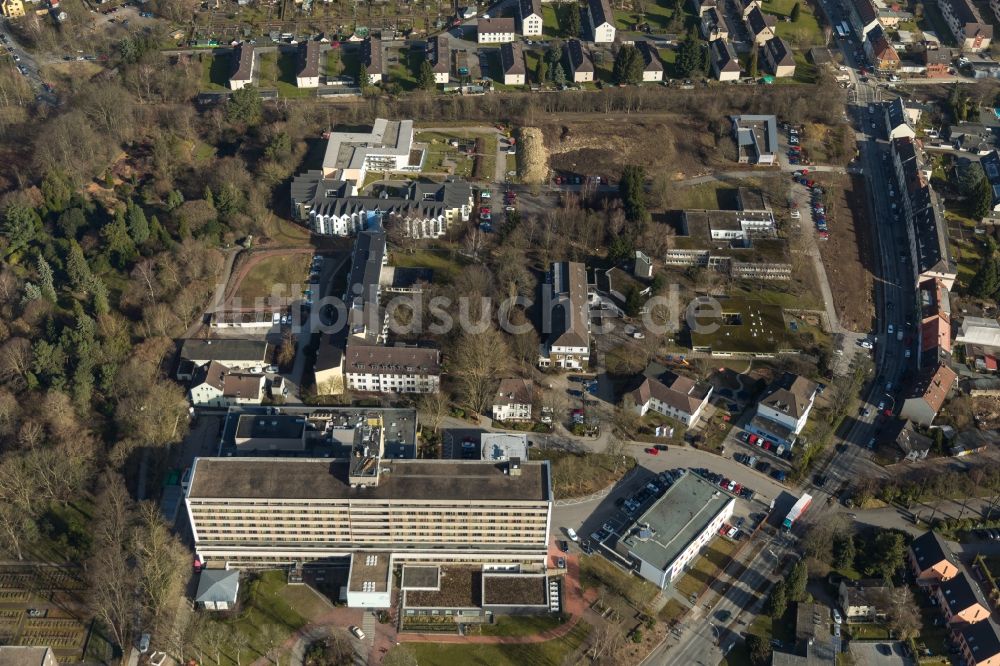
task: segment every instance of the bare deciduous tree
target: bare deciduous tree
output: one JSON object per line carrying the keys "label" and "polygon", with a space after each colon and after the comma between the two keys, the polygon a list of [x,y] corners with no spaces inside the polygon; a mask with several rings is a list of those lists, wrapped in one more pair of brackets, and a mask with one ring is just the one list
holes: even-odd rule
{"label": "bare deciduous tree", "polygon": [[508,368],[509,354],[505,340],[498,330],[491,326],[482,333],[464,332],[456,343],[453,352],[453,364],[452,373],[462,398],[470,408],[478,414],[482,414],[495,392],[498,383]]}

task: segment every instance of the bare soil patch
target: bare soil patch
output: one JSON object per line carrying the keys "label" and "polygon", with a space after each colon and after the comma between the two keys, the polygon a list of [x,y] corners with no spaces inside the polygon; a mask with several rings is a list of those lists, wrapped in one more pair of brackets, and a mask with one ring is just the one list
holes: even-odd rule
{"label": "bare soil patch", "polygon": [[824,191],[830,237],[827,241],[818,241],[840,323],[847,329],[856,332],[866,332],[872,330],[875,313],[873,297],[874,271],[874,253],[871,222],[868,218],[867,195],[863,179],[855,176],[824,174],[817,179]]}

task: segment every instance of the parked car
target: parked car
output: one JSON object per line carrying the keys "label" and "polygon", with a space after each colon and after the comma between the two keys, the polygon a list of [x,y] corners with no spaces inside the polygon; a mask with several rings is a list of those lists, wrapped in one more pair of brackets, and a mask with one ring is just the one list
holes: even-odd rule
{"label": "parked car", "polygon": [[649,454],[654,456],[658,455],[659,452],[657,448],[650,447],[645,449],[645,452]]}
{"label": "parked car", "polygon": [[360,627],[356,626],[351,626],[350,631],[354,636],[360,640],[364,640],[366,636]]}
{"label": "parked car", "polygon": [[566,531],[567,536],[573,541],[578,543],[579,539],[577,534],[573,528],[567,528]]}

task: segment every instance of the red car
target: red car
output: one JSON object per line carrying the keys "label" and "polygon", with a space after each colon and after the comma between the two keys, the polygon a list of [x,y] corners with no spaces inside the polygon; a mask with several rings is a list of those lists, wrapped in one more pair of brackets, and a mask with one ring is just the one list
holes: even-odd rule
{"label": "red car", "polygon": [[731,527],[729,525],[724,523],[717,533],[721,536],[725,536]]}
{"label": "red car", "polygon": [[720,481],[719,486],[725,488],[729,486],[730,481],[728,478],[724,478]]}
{"label": "red car", "polygon": [[646,448],[645,451],[649,454],[654,456],[658,455],[659,451],[655,448]]}
{"label": "red car", "polygon": [[741,484],[737,483],[732,492],[735,494],[739,494],[742,491],[743,487]]}
{"label": "red car", "polygon": [[481,207],[480,210],[480,214],[482,215],[486,215],[491,213],[491,209],[488,207]]}
{"label": "red car", "polygon": [[764,441],[763,446],[764,449],[768,451],[772,451],[773,447],[773,445],[768,441]]}

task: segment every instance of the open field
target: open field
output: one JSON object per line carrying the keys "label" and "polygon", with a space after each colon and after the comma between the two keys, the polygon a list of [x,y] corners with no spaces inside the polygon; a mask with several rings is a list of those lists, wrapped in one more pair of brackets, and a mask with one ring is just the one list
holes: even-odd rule
{"label": "open field", "polygon": [[708,119],[692,118],[664,114],[653,117],[605,117],[596,115],[591,118],[574,117],[572,121],[555,122],[548,120],[539,124],[544,134],[545,144],[550,154],[550,167],[557,171],[617,178],[626,164],[642,164],[650,174],[663,173],[673,179],[708,172],[717,167],[736,168],[736,164],[728,161],[718,148],[713,134],[707,130]]}
{"label": "open field", "polygon": [[865,184],[861,178],[842,175],[823,174],[819,181],[824,191],[830,237],[828,241],[819,241],[819,248],[830,284],[836,310],[841,323],[846,329],[857,332],[871,331],[874,315],[873,290],[873,277],[874,257],[870,225],[867,217]]}
{"label": "open field", "polygon": [[216,56],[211,53],[200,53],[196,56],[202,64],[202,77],[201,86],[203,90],[210,91],[215,91],[228,90],[228,82],[230,74],[231,64],[231,58],[227,55],[222,55]]}
{"label": "open field", "polygon": [[435,250],[422,248],[411,252],[393,251],[390,260],[392,266],[403,268],[426,268],[434,271],[434,282],[440,284],[446,284],[454,282],[462,268],[469,262],[451,250]]}
{"label": "open field", "polygon": [[[822,30],[810,4],[802,0],[772,0],[762,6],[762,11],[768,14],[772,14],[778,17],[778,23],[776,27],[777,36],[787,40],[794,47],[802,48],[825,43]],[[800,13],[798,21],[790,22],[785,20],[790,14],[795,4],[800,5]]]}
{"label": "open field", "polygon": [[255,260],[253,256],[249,259],[245,274],[236,289],[235,296],[251,304],[255,299],[270,296],[276,284],[282,290],[278,293],[287,294],[291,285],[299,285],[303,287],[307,284],[311,255],[304,251],[291,251],[287,253],[269,255]]}

